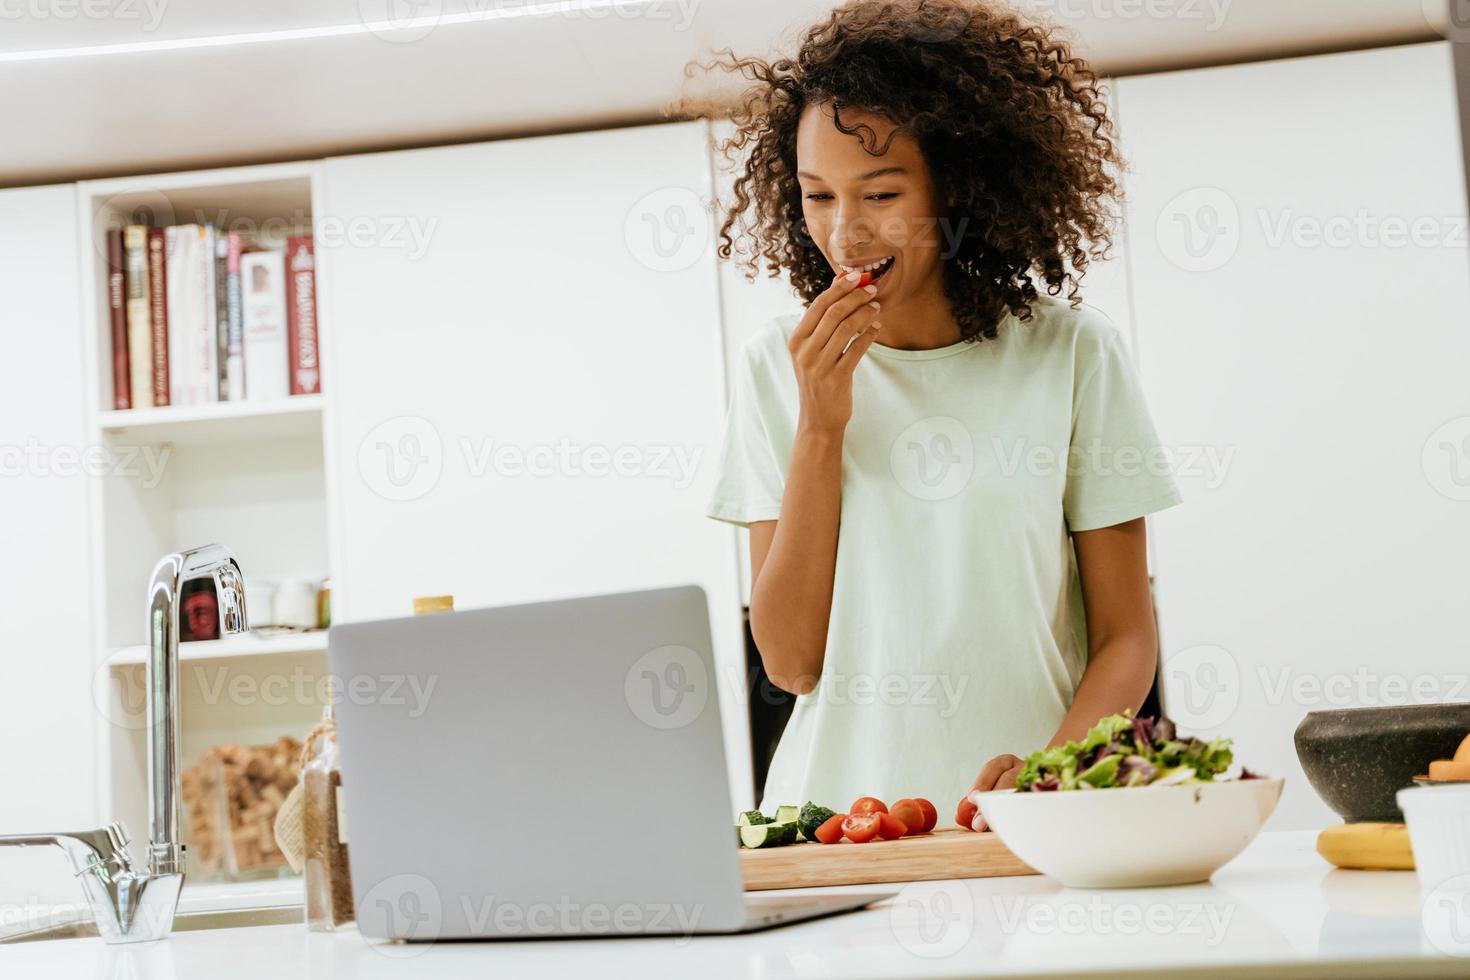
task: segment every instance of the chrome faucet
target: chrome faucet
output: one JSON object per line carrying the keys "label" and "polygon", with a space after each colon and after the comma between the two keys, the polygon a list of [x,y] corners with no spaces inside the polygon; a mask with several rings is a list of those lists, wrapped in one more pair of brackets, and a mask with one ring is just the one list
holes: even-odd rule
{"label": "chrome faucet", "polygon": [[178,730],[179,714],[178,650],[180,597],[183,582],[212,574],[215,581],[221,634],[239,633],[248,629],[243,579],[233,551],[221,545],[208,545],[163,557],[154,568],[147,598],[149,648],[145,680],[147,692],[150,845],[148,852],[149,872],[155,875],[185,874],[185,855],[180,832],[179,781],[180,769]]}
{"label": "chrome faucet", "polygon": [[150,834],[146,870],[137,869],[129,852],[126,830],[119,822],[89,832],[0,835],[0,846],[56,845],[66,853],[85,892],[100,936],[110,943],[142,942],[163,938],[171,931],[185,872],[185,848],[179,832],[179,713],[178,650],[180,591],[185,581],[211,575],[215,582],[222,635],[248,630],[243,579],[234,553],[220,545],[209,545],[162,557],[153,570],[147,598],[149,652],[146,664]]}

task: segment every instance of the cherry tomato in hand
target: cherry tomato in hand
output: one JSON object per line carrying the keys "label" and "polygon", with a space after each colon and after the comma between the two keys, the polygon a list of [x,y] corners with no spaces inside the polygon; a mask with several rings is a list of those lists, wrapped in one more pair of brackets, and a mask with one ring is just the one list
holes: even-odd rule
{"label": "cherry tomato in hand", "polygon": [[973,820],[978,810],[977,805],[967,797],[960,801],[956,816],[956,822],[962,829],[971,830]]}

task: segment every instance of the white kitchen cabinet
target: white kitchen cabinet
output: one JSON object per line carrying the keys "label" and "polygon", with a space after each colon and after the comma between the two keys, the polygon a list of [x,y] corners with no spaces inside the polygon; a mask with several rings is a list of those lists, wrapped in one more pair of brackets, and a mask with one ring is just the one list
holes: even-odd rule
{"label": "white kitchen cabinet", "polygon": [[[95,770],[90,588],[93,571],[88,545],[87,431],[77,273],[79,259],[73,187],[49,186],[0,191],[0,292],[6,307],[0,319],[0,509],[0,673],[8,697],[0,718],[0,745],[6,747],[0,769],[0,834],[82,829],[98,825]],[[83,897],[60,850],[0,848],[0,908],[13,914],[28,903],[80,902]]]}
{"label": "white kitchen cabinet", "polygon": [[1136,169],[1129,186],[1134,313],[1144,382],[1165,442],[1181,451],[1183,504],[1156,519],[1158,588],[1168,707],[1182,724],[1235,737],[1240,760],[1259,770],[1288,777],[1274,827],[1317,827],[1334,819],[1309,788],[1296,762],[1291,733],[1309,709],[1470,699],[1463,609],[1470,582],[1470,255],[1466,245],[1466,206],[1449,45],[1438,43],[1124,79],[1118,85],[1124,147]]}
{"label": "white kitchen cabinet", "polygon": [[711,190],[707,129],[703,123],[685,123],[329,159],[324,178],[327,214],[348,232],[336,243],[319,238],[321,298],[335,344],[327,355],[328,460],[339,621],[408,614],[415,595],[453,593],[458,609],[696,582],[708,592],[735,802],[751,797],[736,549],[733,529],[702,516],[718,457],[725,400],[720,306],[711,217],[703,205]]}
{"label": "white kitchen cabinet", "polygon": [[[736,256],[719,262],[720,288],[726,369],[739,363],[738,355],[743,345],[779,316],[803,313],[805,306],[784,275],[770,279],[763,266],[751,280]],[[743,156],[738,155],[729,161],[718,148],[712,154],[716,192],[722,205],[733,203],[733,182],[744,167]],[[751,583],[748,533],[740,530],[737,535],[739,553],[741,602],[749,605]],[[723,120],[711,126],[716,139],[722,142],[735,132],[732,124]],[[716,215],[716,229],[723,221],[723,213]]]}

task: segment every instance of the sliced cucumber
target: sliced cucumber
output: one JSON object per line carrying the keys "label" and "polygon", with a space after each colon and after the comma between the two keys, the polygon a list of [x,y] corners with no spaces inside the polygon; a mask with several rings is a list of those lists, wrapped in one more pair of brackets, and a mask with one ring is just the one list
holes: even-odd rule
{"label": "sliced cucumber", "polygon": [[799,809],[796,805],[782,805],[777,808],[773,823],[780,823],[798,821]]}
{"label": "sliced cucumber", "polygon": [[739,834],[742,845],[747,848],[758,848],[790,845],[795,843],[798,829],[795,821],[778,823],[754,824],[739,827]]}
{"label": "sliced cucumber", "polygon": [[764,825],[773,821],[766,817],[757,810],[752,810],[743,812],[739,815],[736,826],[740,827]]}

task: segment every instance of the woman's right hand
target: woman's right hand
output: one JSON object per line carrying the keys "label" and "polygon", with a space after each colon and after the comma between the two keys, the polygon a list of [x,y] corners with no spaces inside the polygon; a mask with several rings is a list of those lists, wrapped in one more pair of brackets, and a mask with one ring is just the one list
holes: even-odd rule
{"label": "woman's right hand", "polygon": [[855,366],[875,340],[880,326],[878,319],[879,304],[872,299],[876,286],[857,286],[861,273],[850,273],[840,277],[812,302],[793,332],[788,344],[797,378],[800,403],[799,428],[814,432],[841,433],[850,419],[852,411],[852,377]]}

